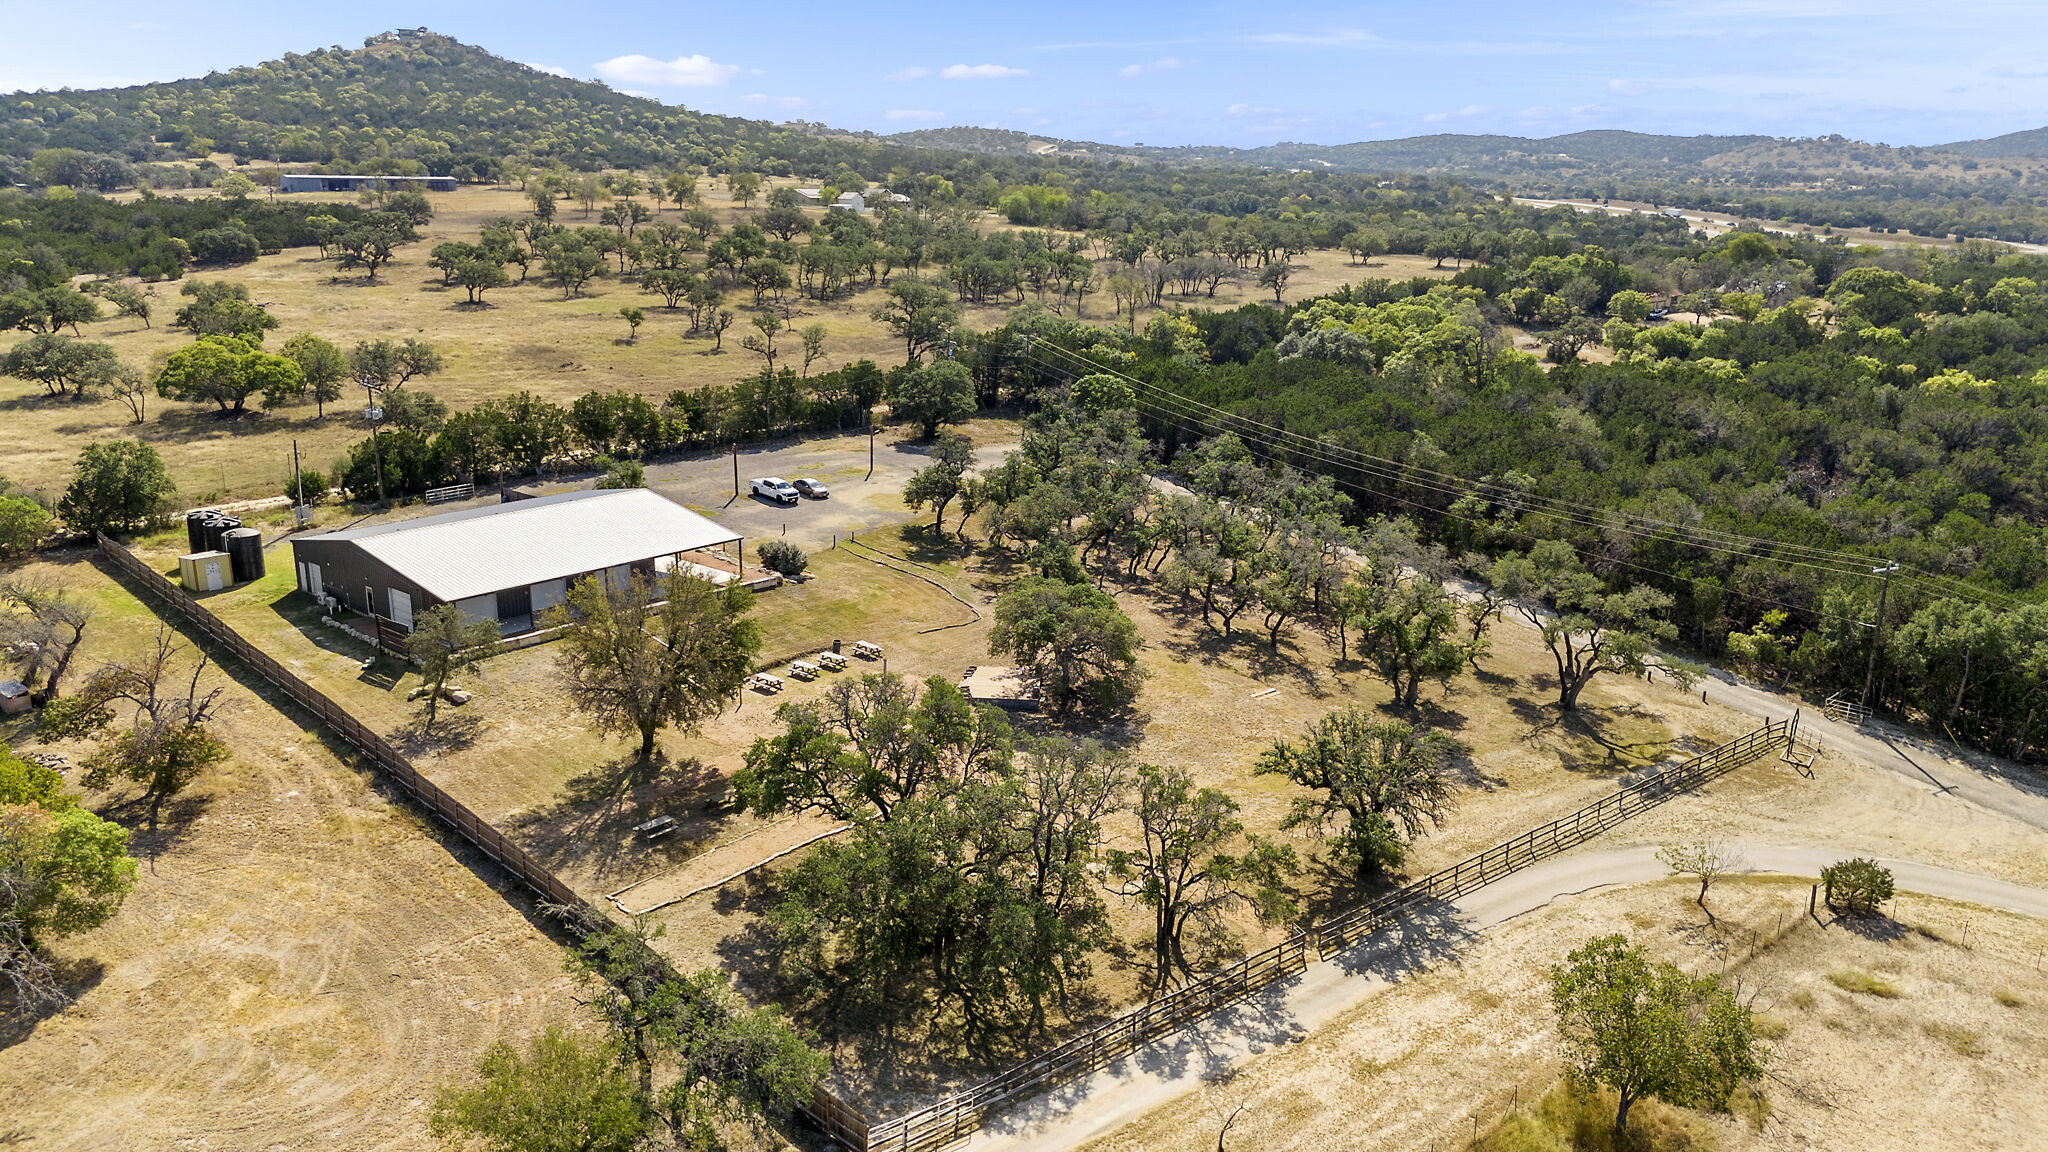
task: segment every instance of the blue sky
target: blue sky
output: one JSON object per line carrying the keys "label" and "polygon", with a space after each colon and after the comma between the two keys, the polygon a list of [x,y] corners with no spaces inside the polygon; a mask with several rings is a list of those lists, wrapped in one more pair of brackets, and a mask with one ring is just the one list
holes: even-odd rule
{"label": "blue sky", "polygon": [[707,111],[887,131],[952,124],[991,125],[1071,138],[1155,144],[1355,141],[1449,131],[1540,135],[1600,127],[1679,133],[1841,134],[1896,144],[1926,144],[2048,125],[2048,0],[1621,0],[1574,4],[1441,1],[1336,5],[1073,2],[974,6],[888,2],[664,3],[286,3],[97,0],[89,9],[12,2],[0,46],[0,91],[175,79],[421,24],[514,59]]}

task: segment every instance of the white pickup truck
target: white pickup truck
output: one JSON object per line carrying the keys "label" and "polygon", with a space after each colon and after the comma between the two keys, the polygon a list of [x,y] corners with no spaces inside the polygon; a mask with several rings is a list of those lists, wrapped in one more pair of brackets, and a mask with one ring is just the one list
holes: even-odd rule
{"label": "white pickup truck", "polygon": [[763,477],[750,480],[752,495],[782,504],[793,505],[799,502],[799,495],[795,487],[782,478],[776,477]]}

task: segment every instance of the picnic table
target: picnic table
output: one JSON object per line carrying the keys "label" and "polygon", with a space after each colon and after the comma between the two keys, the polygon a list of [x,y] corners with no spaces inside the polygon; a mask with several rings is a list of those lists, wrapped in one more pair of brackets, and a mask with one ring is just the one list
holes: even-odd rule
{"label": "picnic table", "polygon": [[784,686],[784,682],[778,677],[765,673],[758,673],[748,678],[747,682],[748,686],[765,693],[779,692]]}
{"label": "picnic table", "polygon": [[673,832],[678,824],[670,815],[660,815],[634,826],[633,831],[643,839],[651,840],[658,839]]}
{"label": "picnic table", "polygon": [[803,680],[811,680],[816,678],[821,670],[818,665],[805,661],[792,661],[788,666],[788,675]]}
{"label": "picnic table", "polygon": [[836,671],[844,670],[848,663],[844,656],[834,652],[821,652],[815,658],[817,663],[825,669]]}
{"label": "picnic table", "polygon": [[879,645],[864,640],[855,642],[852,647],[855,656],[869,660],[880,659],[883,655],[883,648]]}

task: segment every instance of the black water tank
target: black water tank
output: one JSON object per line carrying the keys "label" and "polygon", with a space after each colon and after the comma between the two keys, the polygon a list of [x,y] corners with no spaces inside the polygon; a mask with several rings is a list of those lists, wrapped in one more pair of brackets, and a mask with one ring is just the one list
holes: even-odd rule
{"label": "black water tank", "polygon": [[227,531],[241,527],[241,522],[236,518],[216,513],[202,524],[204,551],[223,551],[222,538]]}
{"label": "black water tank", "polygon": [[224,531],[221,548],[229,554],[232,582],[239,583],[259,579],[264,575],[264,557],[261,532],[257,529],[238,527]]}
{"label": "black water tank", "polygon": [[219,514],[213,509],[201,509],[187,513],[185,518],[188,535],[188,552],[195,553],[206,550],[203,522]]}

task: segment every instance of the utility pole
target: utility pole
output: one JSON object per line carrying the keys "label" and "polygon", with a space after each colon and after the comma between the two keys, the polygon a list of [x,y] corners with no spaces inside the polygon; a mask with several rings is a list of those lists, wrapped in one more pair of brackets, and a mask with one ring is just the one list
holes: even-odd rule
{"label": "utility pole", "polygon": [[373,459],[375,463],[379,505],[383,504],[386,499],[384,475],[381,464],[381,449],[379,435],[383,413],[382,407],[378,402],[380,384],[366,380],[361,382],[366,390],[369,400],[365,410],[365,415],[372,425]]}
{"label": "utility pole", "polygon": [[870,425],[869,432],[869,466],[866,479],[871,479],[875,468],[875,452],[877,427],[872,406],[867,413]]}
{"label": "utility pole", "polygon": [[305,504],[303,486],[303,475],[300,463],[299,442],[294,438],[293,449],[294,489],[296,494],[295,523],[302,526],[305,521]]}
{"label": "utility pole", "polygon": [[737,446],[735,442],[729,446],[732,467],[733,483],[733,496],[735,500],[740,493],[739,474],[737,459]]}
{"label": "utility pole", "polygon": [[1886,565],[1870,569],[1872,574],[1882,577],[1876,618],[1866,671],[1866,680],[1860,700],[1862,706],[1868,709],[1872,697],[1879,654],[1882,646],[1890,578],[1901,567],[1897,563],[1888,561]]}

